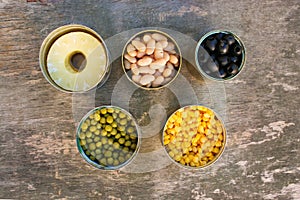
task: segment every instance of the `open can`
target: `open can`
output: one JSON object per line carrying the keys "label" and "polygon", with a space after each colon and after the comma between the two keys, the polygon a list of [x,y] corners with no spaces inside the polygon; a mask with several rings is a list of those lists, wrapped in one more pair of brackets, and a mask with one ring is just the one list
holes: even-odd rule
{"label": "open can", "polygon": [[182,57],[180,49],[177,43],[171,36],[164,32],[157,30],[144,30],[132,36],[128,41],[124,47],[122,54],[122,66],[125,74],[129,81],[138,87],[148,90],[156,90],[164,87],[170,84],[177,77],[180,72],[182,64]]}
{"label": "open can", "polygon": [[124,109],[114,106],[101,106],[91,110],[83,117],[78,126],[76,136],[76,141],[79,152],[86,162],[99,169],[106,170],[117,170],[129,164],[137,154],[139,150],[141,141],[140,130],[135,120],[131,114]]}
{"label": "open can", "polygon": [[179,166],[189,169],[201,169],[211,165],[219,159],[223,152],[226,144],[226,130],[224,124],[216,113],[210,108],[200,105],[190,105],[181,108],[174,112],[168,119],[164,127],[162,141],[165,150],[171,160]]}
{"label": "open can", "polygon": [[215,30],[209,32],[202,36],[198,43],[196,47],[195,54],[195,59],[197,70],[205,77],[212,80],[218,81],[222,81],[231,80],[237,76],[241,72],[244,67],[246,60],[246,50],[244,45],[241,39],[234,33],[230,31],[224,30]]}
{"label": "open can", "polygon": [[108,78],[110,71],[110,61],[108,49],[102,37],[93,30],[85,26],[76,24],[72,24],[68,25],[62,26],[53,31],[46,37],[41,46],[39,55],[40,67],[43,74],[46,79],[52,86],[61,91],[69,93],[76,92],[86,92],[98,86],[100,87]]}

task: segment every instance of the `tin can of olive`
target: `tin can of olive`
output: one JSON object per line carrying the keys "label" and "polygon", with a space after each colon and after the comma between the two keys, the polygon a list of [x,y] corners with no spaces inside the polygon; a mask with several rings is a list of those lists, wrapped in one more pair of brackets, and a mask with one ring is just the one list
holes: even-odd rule
{"label": "tin can of olive", "polygon": [[171,36],[164,32],[157,30],[144,30],[132,36],[128,41],[124,47],[122,54],[122,65],[124,72],[127,76],[128,80],[138,87],[148,90],[154,90],[162,88],[170,84],[178,75],[180,71],[182,64],[182,57],[180,49],[177,43]]}
{"label": "tin can of olive", "polygon": [[231,80],[237,76],[241,72],[244,67],[246,60],[246,52],[245,47],[243,43],[239,37],[234,33],[230,31],[224,30],[215,30],[209,32],[202,36],[198,43],[196,47],[195,54],[195,59],[197,70],[205,77],[212,80],[218,81],[222,81]]}
{"label": "tin can of olive", "polygon": [[138,153],[140,146],[140,131],[136,122],[131,114],[123,109],[115,106],[101,106],[90,111],[83,117],[78,126],[76,136],[76,141],[79,152],[86,162],[99,169],[106,170],[117,170],[129,164]]}
{"label": "tin can of olive", "polygon": [[41,46],[39,55],[40,67],[43,74],[46,79],[52,86],[61,91],[69,93],[78,92],[86,92],[98,86],[99,87],[107,80],[110,73],[110,58],[108,49],[102,37],[93,30],[85,26],[76,24],[62,26],[54,30],[46,37]]}
{"label": "tin can of olive", "polygon": [[181,108],[174,112],[168,119],[164,127],[162,141],[165,150],[171,160],[180,166],[189,169],[201,169],[211,165],[219,159],[223,152],[226,144],[226,132],[224,124],[216,113],[209,108],[201,105],[190,105]]}

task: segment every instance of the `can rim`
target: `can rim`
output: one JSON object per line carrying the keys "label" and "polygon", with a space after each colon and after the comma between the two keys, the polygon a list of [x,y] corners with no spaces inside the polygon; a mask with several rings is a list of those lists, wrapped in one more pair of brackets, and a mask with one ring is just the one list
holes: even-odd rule
{"label": "can rim", "polygon": [[[244,67],[246,63],[246,50],[245,46],[239,36],[233,32],[228,30],[222,30],[216,29],[218,30],[213,30],[208,32],[201,37],[196,46],[195,55],[195,61],[198,71],[205,77],[211,80],[218,81],[227,81],[232,80],[238,76],[244,68]],[[209,75],[203,71],[201,66],[199,62],[198,55],[199,50],[201,47],[202,42],[208,37],[211,35],[216,34],[216,33],[220,33],[231,34],[242,47],[243,51],[242,52],[242,63],[240,64],[238,73],[234,75],[223,79],[224,78],[216,78]]]}
{"label": "can rim", "polygon": [[[123,49],[122,54],[121,60],[122,64],[123,71],[129,81],[139,88],[141,88],[147,90],[158,90],[162,88],[166,87],[170,84],[176,79],[180,72],[182,67],[182,56],[181,51],[178,44],[175,39],[168,34],[160,30],[152,29],[146,29],[148,30],[143,30],[133,35],[126,43]],[[136,37],[145,33],[158,33],[162,34],[172,41],[174,44],[176,49],[177,49],[179,56],[179,64],[178,69],[175,76],[167,83],[166,84],[159,87],[152,88],[150,87],[145,87],[138,84],[133,81],[132,78],[129,77],[127,72],[125,68],[124,61],[124,57],[126,49],[130,42]]]}
{"label": "can rim", "polygon": [[[107,80],[108,79],[104,77],[110,72],[110,55],[109,50],[106,44],[103,39],[97,32],[90,28],[86,26],[79,24],[67,24],[69,25],[64,25],[57,28],[51,31],[46,37],[42,43],[39,53],[39,65],[43,74],[43,75],[48,82],[55,88],[63,92],[68,93],[82,93],[87,92],[97,87],[97,85],[101,83],[103,80]],[[54,82],[50,76],[47,69],[47,57],[50,49],[54,42],[63,35],[74,31],[78,31],[87,33],[96,38],[103,46],[105,51],[106,61],[105,68],[104,72],[97,83],[88,89],[86,90],[74,91],[65,89]]]}
{"label": "can rim", "polygon": [[[137,155],[141,145],[141,131],[135,119],[129,112],[122,108],[117,106],[107,105],[101,105],[103,106],[96,107],[92,109],[83,117],[82,118],[77,127],[76,132],[76,142],[77,148],[81,156],[87,163],[96,168],[102,170],[117,170],[130,164],[134,159]],[[98,110],[102,109],[103,108],[115,108],[119,109],[123,112],[128,116],[129,116],[134,123],[137,131],[137,137],[138,139],[135,151],[134,152],[131,157],[121,164],[116,166],[103,166],[99,164],[96,163],[89,158],[88,157],[84,152],[84,151],[79,143],[79,135],[81,126],[84,121],[93,113]]]}
{"label": "can rim", "polygon": [[[207,168],[211,166],[220,159],[220,158],[223,154],[227,145],[227,131],[225,125],[223,121],[220,117],[219,114],[209,107],[203,105],[197,104],[190,104],[192,105],[187,105],[180,108],[173,112],[168,118],[164,126],[162,134],[162,143],[164,150],[171,161],[176,164],[176,165],[186,169],[193,170],[201,170]],[[221,122],[223,131],[224,141],[222,142],[223,144],[221,150],[214,160],[213,160],[202,166],[196,167],[189,166],[183,165],[180,163],[174,160],[169,154],[166,149],[166,145],[164,145],[164,134],[167,124],[167,123],[172,116],[178,111],[193,106],[201,106],[206,108],[212,111],[220,122]]]}

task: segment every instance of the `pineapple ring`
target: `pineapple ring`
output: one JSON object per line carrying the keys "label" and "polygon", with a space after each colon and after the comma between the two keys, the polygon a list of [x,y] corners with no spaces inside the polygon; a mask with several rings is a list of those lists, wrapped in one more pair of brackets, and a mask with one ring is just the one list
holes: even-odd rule
{"label": "pineapple ring", "polygon": [[[98,84],[101,80],[106,70],[107,59],[105,47],[103,45],[98,39],[91,35],[87,33],[83,32],[70,32],[58,38],[52,45],[49,50],[47,58],[47,67],[48,73],[53,81],[59,86],[65,90],[74,91],[86,91],[92,88]],[[72,66],[71,61],[73,55],[78,53],[85,57],[85,61],[86,63],[83,69],[78,70]]]}

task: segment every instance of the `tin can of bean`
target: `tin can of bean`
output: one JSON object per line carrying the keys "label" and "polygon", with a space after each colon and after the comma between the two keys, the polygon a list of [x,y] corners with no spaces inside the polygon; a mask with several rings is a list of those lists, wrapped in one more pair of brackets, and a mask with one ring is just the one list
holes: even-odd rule
{"label": "tin can of bean", "polygon": [[154,90],[162,88],[170,84],[178,75],[180,71],[182,64],[182,57],[180,49],[177,43],[171,36],[164,32],[157,30],[145,30],[136,34],[130,38],[124,47],[122,55],[122,65],[124,72],[127,76],[128,80],[138,87],[148,90]]}
{"label": "tin can of bean", "polygon": [[76,136],[76,141],[79,152],[86,162],[98,169],[105,170],[117,170],[127,165],[132,161],[139,151],[141,140],[139,127],[131,114],[124,109],[114,106],[100,106],[90,111],[83,117],[78,126]]}
{"label": "tin can of bean", "polygon": [[168,119],[164,127],[162,138],[162,142],[165,150],[171,160],[178,165],[187,169],[201,169],[211,165],[219,159],[223,152],[226,144],[226,130],[224,124],[216,113],[211,109],[207,107],[199,105],[190,105],[181,108],[174,112]]}
{"label": "tin can of bean", "polygon": [[86,92],[98,86],[99,87],[107,80],[110,73],[110,58],[108,49],[102,37],[93,30],[85,26],[76,24],[72,24],[59,27],[53,31],[46,37],[41,46],[39,55],[40,67],[43,74],[46,79],[52,86],[61,91],[69,93],[78,92]]}
{"label": "tin can of bean", "polygon": [[222,81],[231,80],[237,76],[241,72],[244,67],[246,60],[246,50],[244,45],[240,38],[234,33],[230,31],[224,30],[215,30],[209,32],[202,36],[198,43],[196,47],[195,54],[195,59],[197,70],[205,77],[212,80],[218,81]]}

